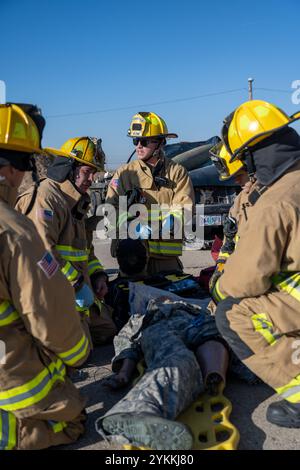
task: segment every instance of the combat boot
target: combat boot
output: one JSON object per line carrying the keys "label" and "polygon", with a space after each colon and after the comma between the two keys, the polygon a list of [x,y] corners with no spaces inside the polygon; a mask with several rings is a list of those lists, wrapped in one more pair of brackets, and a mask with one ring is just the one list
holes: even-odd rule
{"label": "combat boot", "polygon": [[104,417],[101,424],[103,428],[109,435],[122,436],[129,440],[130,443],[138,447],[145,447],[149,449],[160,450],[188,450],[192,448],[193,442],[193,436],[187,427],[182,422],[173,421],[154,415],[144,413],[140,414],[128,413],[120,413]]}
{"label": "combat boot", "polygon": [[266,418],[270,423],[275,424],[282,427],[293,428],[300,428],[300,403],[296,403],[294,404],[285,400],[278,401],[280,402],[270,404],[267,410]]}

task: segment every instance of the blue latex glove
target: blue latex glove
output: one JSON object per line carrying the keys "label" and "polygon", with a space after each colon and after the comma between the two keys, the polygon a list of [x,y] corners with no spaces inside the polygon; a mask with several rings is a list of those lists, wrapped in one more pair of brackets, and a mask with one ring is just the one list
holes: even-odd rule
{"label": "blue latex glove", "polygon": [[79,307],[84,308],[89,308],[94,302],[94,296],[93,292],[90,287],[86,284],[83,284],[81,288],[76,292],[75,293],[76,302]]}
{"label": "blue latex glove", "polygon": [[151,228],[147,225],[143,225],[140,223],[138,223],[135,229],[136,236],[140,239],[149,239],[151,235]]}
{"label": "blue latex glove", "polygon": [[168,216],[164,218],[162,225],[162,229],[163,231],[167,231],[171,233],[174,231],[174,216],[172,215],[168,215]]}

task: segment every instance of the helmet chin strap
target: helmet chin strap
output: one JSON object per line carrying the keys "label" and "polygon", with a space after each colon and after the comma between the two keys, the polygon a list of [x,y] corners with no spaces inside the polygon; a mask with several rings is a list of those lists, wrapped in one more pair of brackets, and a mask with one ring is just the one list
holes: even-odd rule
{"label": "helmet chin strap", "polygon": [[160,159],[161,155],[161,153],[160,152],[165,142],[165,140],[162,140],[161,142],[149,157],[145,160],[142,161],[146,162],[150,160],[148,159],[154,158],[152,157]]}
{"label": "helmet chin strap", "polygon": [[33,181],[36,186],[39,186],[40,182],[36,165],[35,159],[32,155],[30,158],[30,160],[31,172]]}
{"label": "helmet chin strap", "polygon": [[256,165],[255,167],[254,157],[252,151],[248,148],[250,147],[246,147],[244,151],[244,155],[247,171],[249,178],[250,181],[253,182],[255,181]]}

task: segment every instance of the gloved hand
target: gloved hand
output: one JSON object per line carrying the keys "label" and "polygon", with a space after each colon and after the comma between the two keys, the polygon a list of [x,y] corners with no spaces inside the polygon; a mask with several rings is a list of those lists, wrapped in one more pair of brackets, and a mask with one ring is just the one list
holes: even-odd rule
{"label": "gloved hand", "polygon": [[80,307],[83,308],[89,308],[94,302],[94,296],[93,292],[89,286],[87,285],[89,284],[84,283],[78,291],[75,291],[76,304]]}
{"label": "gloved hand", "polygon": [[174,230],[174,216],[172,215],[167,215],[169,216],[165,217],[162,223],[162,231],[166,231],[172,233]]}
{"label": "gloved hand", "polygon": [[108,281],[108,277],[106,273],[96,272],[90,277],[91,279],[93,290],[98,300],[102,301],[107,294],[108,292],[108,284],[107,286]]}
{"label": "gloved hand", "polygon": [[135,229],[135,232],[136,236],[140,239],[149,239],[151,235],[151,229],[149,225],[144,225],[140,223],[138,223]]}
{"label": "gloved hand", "polygon": [[224,221],[223,226],[223,232],[225,237],[225,241],[222,247],[221,248],[220,253],[224,253],[231,254],[234,252],[235,248],[235,237],[237,233],[238,229],[238,227],[236,219],[230,216],[227,216]]}
{"label": "gloved hand", "polygon": [[223,232],[225,237],[230,240],[233,240],[238,230],[238,226],[237,222],[235,218],[230,216],[227,216],[224,221],[223,226]]}

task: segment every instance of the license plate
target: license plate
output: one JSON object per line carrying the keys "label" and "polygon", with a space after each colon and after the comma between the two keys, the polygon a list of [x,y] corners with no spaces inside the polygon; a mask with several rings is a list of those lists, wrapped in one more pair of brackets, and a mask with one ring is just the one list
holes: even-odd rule
{"label": "license plate", "polygon": [[209,226],[222,225],[222,216],[220,215],[203,215],[205,216],[200,216],[199,223],[200,226]]}

